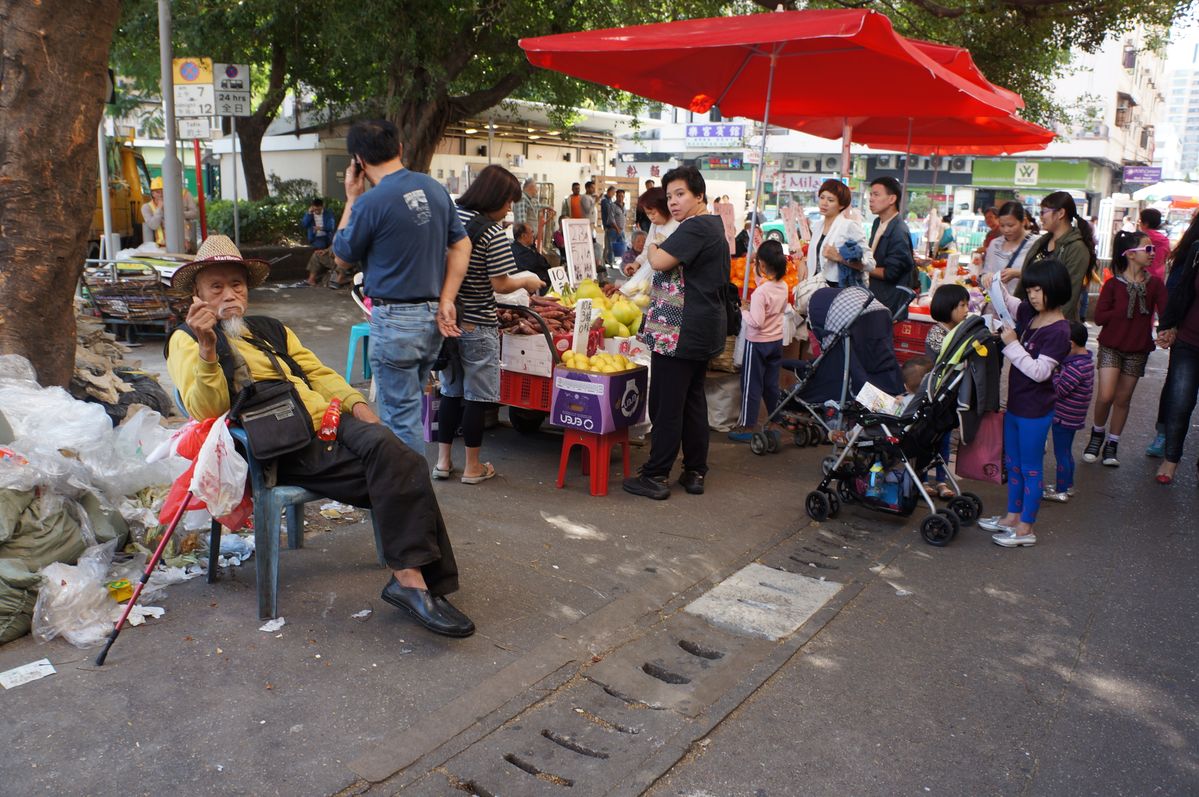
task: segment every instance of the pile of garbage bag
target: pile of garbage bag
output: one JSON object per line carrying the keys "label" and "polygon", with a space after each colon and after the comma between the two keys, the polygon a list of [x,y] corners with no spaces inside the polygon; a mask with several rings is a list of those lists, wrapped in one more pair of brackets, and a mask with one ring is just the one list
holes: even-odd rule
{"label": "pile of garbage bag", "polygon": [[101,404],[115,425],[121,422],[135,405],[147,407],[163,415],[170,415],[173,408],[171,400],[152,374],[140,370],[138,362],[127,362],[124,355],[131,350],[117,341],[111,333],[106,332],[98,319],[78,315],[75,368],[69,387],[70,394],[79,400]]}
{"label": "pile of garbage bag", "polygon": [[162,426],[160,413],[142,408],[115,429],[103,405],[77,400],[60,387],[41,388],[28,361],[14,354],[0,356],[0,644],[29,632],[42,569],[57,562],[73,566],[89,547],[110,543],[115,551],[124,548],[132,525],[144,531],[148,527],[145,508],[137,497],[153,487],[164,490],[189,464],[176,455],[148,464],[145,456],[170,438],[170,430]]}

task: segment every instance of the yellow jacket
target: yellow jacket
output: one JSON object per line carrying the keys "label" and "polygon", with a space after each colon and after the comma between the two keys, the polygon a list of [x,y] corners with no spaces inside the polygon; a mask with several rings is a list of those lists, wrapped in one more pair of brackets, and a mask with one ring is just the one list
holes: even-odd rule
{"label": "yellow jacket", "polygon": [[[230,408],[229,392],[225,376],[217,360],[210,362],[200,359],[198,342],[185,332],[176,330],[170,341],[167,365],[172,380],[189,415],[197,420],[218,417]],[[314,430],[319,430],[323,416],[332,398],[341,398],[343,411],[350,412],[356,404],[365,402],[365,398],[345,381],[342,376],[326,366],[311,352],[302,346],[294,333],[287,327],[287,352],[301,368],[311,384],[311,388],[291,373],[287,364],[280,359],[280,365],[310,414]],[[252,379],[256,381],[277,380],[279,376],[267,355],[243,339],[236,339],[233,343],[246,361]]]}

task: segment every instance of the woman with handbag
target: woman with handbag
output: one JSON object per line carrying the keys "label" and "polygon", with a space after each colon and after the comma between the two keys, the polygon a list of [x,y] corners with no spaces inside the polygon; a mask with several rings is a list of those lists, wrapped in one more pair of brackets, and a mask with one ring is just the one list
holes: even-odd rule
{"label": "woman with handbag", "polygon": [[[848,186],[836,179],[828,179],[820,185],[817,196],[820,215],[811,225],[812,243],[808,250],[807,263],[808,275],[822,274],[828,287],[840,287],[844,277],[849,270],[863,273],[861,279],[865,282],[865,272],[874,267],[872,251],[866,240],[866,235],[860,224],[843,213],[850,206],[852,196]],[[840,254],[841,246],[851,242],[856,243],[861,255],[860,260],[848,261]]]}
{"label": "woman with handbag", "polygon": [[998,274],[1009,292],[1015,291],[1018,284],[1022,265],[1035,236],[1026,229],[1027,214],[1022,204],[1015,201],[1008,201],[998,209],[998,229],[1000,234],[986,247],[982,273],[987,274]]}
{"label": "woman with handbag", "polygon": [[452,445],[457,429],[461,428],[465,447],[465,465],[460,481],[464,484],[477,484],[496,476],[494,466],[480,459],[484,414],[487,405],[499,401],[499,330],[494,293],[509,293],[523,288],[531,294],[537,293],[544,284],[536,275],[519,276],[510,244],[501,223],[521,194],[520,182],[513,174],[500,166],[492,165],[482,170],[464,194],[457,200],[459,216],[471,240],[472,248],[468,269],[458,293],[457,320],[461,333],[450,350],[446,367],[439,371],[441,400],[438,415],[438,454],[432,477],[439,480],[448,479],[453,474]]}
{"label": "woman with handbag", "polygon": [[[1071,329],[1060,308],[1071,298],[1071,276],[1060,261],[1045,259],[1028,264],[1022,271],[1021,284],[1028,297],[1025,301],[1016,300],[1004,291],[1007,315],[1014,319],[1014,327],[1005,325],[1000,332],[1004,345],[1003,354],[1011,363],[1007,409],[1004,419],[1004,462],[1008,476],[1007,514],[978,520],[979,528],[993,532],[992,541],[1003,547],[1031,546],[1037,542],[1034,529],[1043,492],[1043,470],[1044,450],[1054,416],[1056,396],[1051,376],[1071,350]],[[983,275],[983,287],[989,289],[994,275]]]}

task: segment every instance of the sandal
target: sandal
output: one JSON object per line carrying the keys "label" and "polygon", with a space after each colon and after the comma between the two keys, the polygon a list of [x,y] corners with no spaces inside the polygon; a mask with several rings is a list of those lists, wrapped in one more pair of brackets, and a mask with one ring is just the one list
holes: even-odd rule
{"label": "sandal", "polygon": [[448,480],[454,471],[452,464],[450,467],[445,469],[435,466],[432,470],[431,476],[433,480]]}
{"label": "sandal", "polygon": [[496,476],[496,471],[492,464],[488,462],[483,464],[484,469],[483,473],[475,476],[468,476],[464,475],[460,478],[461,483],[471,485],[481,483]]}
{"label": "sandal", "polygon": [[957,493],[945,482],[940,482],[936,484],[937,497],[942,500],[948,500],[956,497]]}

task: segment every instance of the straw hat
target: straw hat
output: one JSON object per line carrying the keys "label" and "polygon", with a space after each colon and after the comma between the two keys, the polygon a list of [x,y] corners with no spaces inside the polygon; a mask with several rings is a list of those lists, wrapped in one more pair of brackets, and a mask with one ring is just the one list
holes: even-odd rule
{"label": "straw hat", "polygon": [[196,275],[206,267],[221,264],[239,264],[244,266],[248,273],[248,287],[254,288],[264,284],[269,272],[269,265],[265,260],[244,258],[231,239],[226,235],[214,234],[206,238],[200,246],[194,259],[176,270],[172,278],[172,289],[193,293]]}

